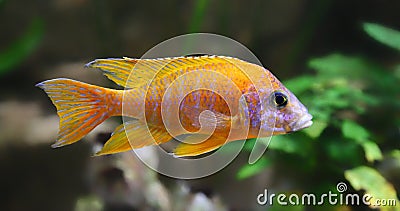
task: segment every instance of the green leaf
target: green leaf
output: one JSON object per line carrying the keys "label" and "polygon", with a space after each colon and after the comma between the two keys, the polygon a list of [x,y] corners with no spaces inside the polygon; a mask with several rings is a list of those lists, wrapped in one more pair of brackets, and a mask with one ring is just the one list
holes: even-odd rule
{"label": "green leaf", "polygon": [[379,24],[371,23],[364,23],[363,26],[364,31],[370,36],[376,40],[386,45],[396,49],[400,51],[400,32],[396,30],[389,28]]}
{"label": "green leaf", "polygon": [[350,170],[346,170],[344,174],[346,179],[348,180],[353,188],[358,191],[365,190],[366,194],[370,194],[373,198],[368,202],[374,203],[376,199],[396,199],[398,204],[399,202],[397,198],[396,192],[392,184],[386,181],[386,180],[379,172],[372,168],[365,166],[360,166]]}
{"label": "green leaf", "polygon": [[392,150],[389,154],[389,156],[393,157],[399,160],[400,160],[400,150],[396,149],[397,150]]}
{"label": "green leaf", "polygon": [[339,77],[352,76],[358,76],[366,72],[364,71],[370,69],[367,62],[361,58],[355,57],[346,56],[341,54],[336,54],[336,53],[324,57],[311,59],[308,63],[308,66],[313,69],[317,70],[319,74],[325,77],[330,79]]}
{"label": "green leaf", "polygon": [[358,124],[350,120],[345,120],[342,124],[342,132],[344,137],[347,138],[355,140],[360,143],[365,142],[368,138],[370,136],[368,131],[364,128]]}
{"label": "green leaf", "polygon": [[324,143],[323,147],[326,149],[328,157],[336,162],[344,163],[351,166],[358,165],[365,162],[363,158],[364,154],[365,154],[361,148],[360,150],[360,147],[358,143],[341,140],[335,140],[338,138],[329,138],[329,137],[325,140],[324,138]]}
{"label": "green leaf", "polygon": [[269,149],[279,150],[288,153],[293,153],[302,155],[306,155],[307,153],[305,150],[304,144],[301,140],[292,138],[289,137],[297,137],[294,135],[282,135],[280,136],[274,136],[271,141],[268,147],[269,147]]}
{"label": "green leaf", "polygon": [[39,19],[34,19],[27,30],[23,36],[19,38],[6,49],[0,52],[0,75],[5,73],[13,68],[19,64],[36,48],[40,41],[42,37],[43,33],[43,22]]}
{"label": "green leaf", "polygon": [[394,73],[395,79],[396,77],[398,81],[400,78],[400,64],[396,66],[395,69]]}
{"label": "green leaf", "polygon": [[397,150],[393,150],[389,152],[389,153],[384,157],[389,159],[389,161],[384,160],[388,163],[390,162],[391,164],[389,165],[394,166],[392,167],[400,170],[400,150],[396,149]]}
{"label": "green leaf", "polygon": [[371,141],[366,141],[368,142],[363,143],[362,146],[365,152],[366,159],[370,162],[372,162],[378,160],[382,160],[383,156],[382,157],[382,153],[379,147],[376,143]]}
{"label": "green leaf", "polygon": [[314,119],[325,122],[329,122],[332,116],[333,109],[331,108],[323,107],[319,107],[317,108],[314,104],[314,106],[309,108],[309,111],[313,118]]}
{"label": "green leaf", "polygon": [[297,77],[283,82],[288,89],[292,92],[296,94],[298,94],[311,89],[314,85],[315,79],[315,77],[311,76],[300,76],[302,77]]}
{"label": "green leaf", "polygon": [[320,135],[325,129],[328,125],[328,123],[324,121],[318,120],[313,120],[313,125],[310,127],[303,130],[302,131],[310,137],[314,139],[319,137]]}
{"label": "green leaf", "polygon": [[[377,86],[383,88],[389,88],[394,85],[397,85],[397,81],[390,71],[383,67],[371,61],[361,57],[348,56],[340,54],[335,53],[324,57],[316,58],[309,60],[308,65],[310,68],[315,69],[318,73],[316,80],[326,79],[328,81],[335,81],[340,83],[344,82],[348,84],[342,84],[354,89],[354,85],[358,83],[364,84],[369,82],[373,86]],[[397,89],[398,86],[394,86],[393,89]],[[341,85],[336,83],[335,85]]]}
{"label": "green leaf", "polygon": [[83,211],[87,210],[98,211],[104,210],[104,203],[101,199],[94,195],[87,195],[89,196],[80,197],[76,200],[75,209],[73,210],[78,211]]}
{"label": "green leaf", "polygon": [[247,164],[242,167],[241,168],[238,172],[236,176],[238,177],[236,178],[240,180],[248,178],[257,174],[264,170],[265,168],[271,164],[270,160],[269,160],[264,157],[262,157],[255,163],[251,164]]}
{"label": "green leaf", "polygon": [[346,97],[351,91],[349,87],[337,87],[326,90],[318,96],[318,100],[315,100],[314,105],[319,107],[330,108],[344,108],[348,107],[353,104],[348,100],[346,100]]}

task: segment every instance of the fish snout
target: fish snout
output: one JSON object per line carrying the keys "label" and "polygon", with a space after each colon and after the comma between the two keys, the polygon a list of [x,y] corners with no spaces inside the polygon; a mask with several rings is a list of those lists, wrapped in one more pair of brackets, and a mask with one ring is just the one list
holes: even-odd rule
{"label": "fish snout", "polygon": [[293,125],[291,125],[292,131],[296,131],[309,127],[313,124],[312,120],[313,116],[311,114],[307,113],[308,114],[303,115],[299,120],[293,123]]}

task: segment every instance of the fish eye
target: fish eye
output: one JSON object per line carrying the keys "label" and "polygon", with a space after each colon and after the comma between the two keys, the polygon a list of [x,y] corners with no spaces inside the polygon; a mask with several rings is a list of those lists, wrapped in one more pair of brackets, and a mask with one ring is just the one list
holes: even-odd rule
{"label": "fish eye", "polygon": [[276,107],[276,108],[280,109],[283,108],[287,105],[288,101],[288,99],[286,95],[281,92],[277,91],[273,93],[271,97],[272,97],[272,101]]}

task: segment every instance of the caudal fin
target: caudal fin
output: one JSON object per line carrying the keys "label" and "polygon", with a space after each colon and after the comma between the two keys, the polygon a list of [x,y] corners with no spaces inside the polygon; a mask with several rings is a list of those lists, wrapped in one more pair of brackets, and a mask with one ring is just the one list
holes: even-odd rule
{"label": "caudal fin", "polygon": [[68,79],[58,78],[60,79],[47,80],[36,85],[44,90],[50,98],[57,109],[57,113],[60,119],[58,136],[56,141],[51,147],[59,147],[77,142],[97,126],[109,117],[110,117],[109,111],[106,100],[106,97],[110,90],[105,88]]}

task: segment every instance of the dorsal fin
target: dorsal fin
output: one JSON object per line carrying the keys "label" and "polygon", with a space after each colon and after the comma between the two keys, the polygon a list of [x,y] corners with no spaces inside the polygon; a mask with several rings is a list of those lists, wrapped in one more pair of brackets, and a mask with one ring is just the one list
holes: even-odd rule
{"label": "dorsal fin", "polygon": [[160,59],[134,59],[125,57],[123,58],[97,59],[87,64],[86,67],[98,68],[102,70],[104,75],[119,85],[128,88],[133,88],[142,86],[154,78],[161,78],[177,71],[186,70],[191,67],[208,64],[222,63],[245,62],[236,58],[221,56],[205,56],[193,57],[189,57],[162,58]]}

